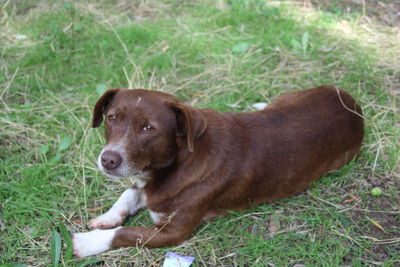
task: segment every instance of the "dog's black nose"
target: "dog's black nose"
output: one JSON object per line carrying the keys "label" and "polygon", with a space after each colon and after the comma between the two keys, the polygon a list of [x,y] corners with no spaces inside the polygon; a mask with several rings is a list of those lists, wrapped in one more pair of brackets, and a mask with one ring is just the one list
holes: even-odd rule
{"label": "dog's black nose", "polygon": [[116,152],[111,150],[106,150],[108,151],[104,151],[101,156],[101,161],[102,165],[104,168],[109,170],[117,168],[122,162],[122,158],[119,153]]}

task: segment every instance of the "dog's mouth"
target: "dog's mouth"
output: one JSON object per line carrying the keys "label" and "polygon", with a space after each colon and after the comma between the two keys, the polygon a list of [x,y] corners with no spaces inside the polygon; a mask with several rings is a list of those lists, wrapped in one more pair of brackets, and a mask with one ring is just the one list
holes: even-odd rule
{"label": "dog's mouth", "polygon": [[102,168],[101,169],[99,168],[106,176],[112,179],[115,179],[126,178],[140,175],[144,172],[138,170],[126,172],[122,172],[122,174],[118,169],[114,170],[109,170]]}
{"label": "dog's mouth", "polygon": [[103,169],[100,170],[108,177],[114,179],[124,178],[125,176],[114,170],[108,170],[103,168]]}

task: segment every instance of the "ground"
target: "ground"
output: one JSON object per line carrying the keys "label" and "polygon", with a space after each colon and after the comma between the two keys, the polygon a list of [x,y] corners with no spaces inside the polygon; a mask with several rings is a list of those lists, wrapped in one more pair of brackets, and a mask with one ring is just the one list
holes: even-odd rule
{"label": "ground", "polygon": [[[194,1],[99,0],[54,1],[46,0],[2,0],[0,7],[0,264],[19,263],[34,266],[46,266],[55,262],[67,266],[96,264],[100,266],[161,266],[167,251],[195,257],[195,266],[398,266],[400,262],[400,172],[399,168],[400,142],[399,98],[400,92],[400,1],[341,0],[329,1],[198,0]],[[303,193],[268,205],[263,205],[203,224],[189,240],[177,247],[156,249],[128,248],[111,251],[89,259],[72,258],[70,232],[87,231],[87,222],[107,210],[130,184],[128,180],[108,181],[96,169],[96,159],[104,142],[101,129],[91,129],[90,124],[92,109],[97,98],[107,87],[143,88],[168,92],[194,107],[206,107],[224,111],[249,111],[255,102],[269,102],[281,93],[313,87],[323,84],[332,84],[348,90],[363,108],[367,133],[362,148],[356,159],[340,171],[324,176]],[[147,211],[127,220],[126,225],[150,225]],[[372,196],[371,190],[377,187],[383,191],[381,196]]]}

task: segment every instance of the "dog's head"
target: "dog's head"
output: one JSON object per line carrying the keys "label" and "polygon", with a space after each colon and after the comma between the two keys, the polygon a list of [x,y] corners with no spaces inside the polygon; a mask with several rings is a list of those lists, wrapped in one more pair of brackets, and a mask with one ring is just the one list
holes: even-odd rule
{"label": "dog's head", "polygon": [[[205,132],[207,126],[206,121],[200,111],[183,104],[174,97],[168,94],[154,91],[110,89],[96,102],[91,125],[95,128],[100,125],[105,117],[105,135],[107,144],[99,155],[98,162],[99,169],[111,177],[128,177],[150,170],[162,169],[174,163],[177,153],[179,149],[186,149],[193,153],[195,146],[195,140]],[[185,138],[187,142],[178,142],[178,138]]]}

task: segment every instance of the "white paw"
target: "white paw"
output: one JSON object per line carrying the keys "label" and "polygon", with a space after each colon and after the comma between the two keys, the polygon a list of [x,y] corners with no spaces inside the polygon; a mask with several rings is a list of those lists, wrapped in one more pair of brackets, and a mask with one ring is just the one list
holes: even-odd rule
{"label": "white paw", "polygon": [[88,224],[89,229],[93,230],[94,229],[106,229],[113,228],[117,226],[121,226],[123,223],[126,216],[120,212],[110,210],[104,214],[96,218],[89,221]]}
{"label": "white paw", "polygon": [[95,230],[90,232],[82,233],[75,233],[73,236],[73,252],[75,256],[80,258],[99,254],[108,250],[111,248],[112,241],[115,235],[116,230],[120,227],[107,230]]}

